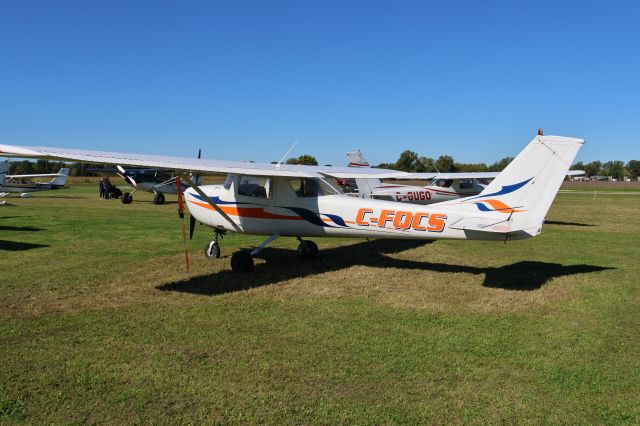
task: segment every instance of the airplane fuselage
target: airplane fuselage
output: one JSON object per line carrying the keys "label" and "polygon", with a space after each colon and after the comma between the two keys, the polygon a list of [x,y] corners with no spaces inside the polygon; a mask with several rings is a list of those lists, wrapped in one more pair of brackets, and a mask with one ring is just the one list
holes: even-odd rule
{"label": "airplane fuselage", "polygon": [[[200,222],[210,227],[259,235],[272,235],[302,237],[333,236],[376,238],[504,240],[506,235],[465,230],[454,225],[463,218],[474,217],[474,212],[465,213],[439,205],[428,206],[373,199],[364,199],[337,193],[325,193],[318,196],[301,196],[296,184],[292,186],[291,181],[297,181],[301,178],[290,179],[283,177],[269,178],[268,189],[252,184],[252,191],[242,191],[241,177],[234,177],[225,185],[208,185],[199,187],[208,196],[233,220],[235,226],[230,223],[201,196],[192,189],[185,191],[185,200],[191,214]],[[519,239],[528,237],[514,235],[508,239]]]}
{"label": "airplane fuselage", "polygon": [[46,183],[37,183],[26,181],[14,180],[16,181],[5,179],[0,185],[0,193],[25,193],[59,189],[64,187],[64,185],[58,185]]}

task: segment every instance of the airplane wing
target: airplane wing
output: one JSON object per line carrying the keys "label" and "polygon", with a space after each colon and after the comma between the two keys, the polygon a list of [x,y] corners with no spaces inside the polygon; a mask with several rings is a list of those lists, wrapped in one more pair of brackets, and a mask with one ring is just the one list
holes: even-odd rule
{"label": "airplane wing", "polygon": [[400,178],[407,173],[391,170],[379,169],[300,165],[256,163],[252,162],[215,160],[180,157],[83,150],[67,148],[17,146],[0,144],[0,155],[14,157],[48,159],[83,162],[88,163],[99,163],[195,172],[207,174],[226,174],[230,173],[266,176],[319,177],[326,176],[338,178]]}
{"label": "airplane wing", "polygon": [[16,178],[37,178],[60,177],[67,176],[62,174],[56,173],[53,174],[31,174],[11,175],[5,175],[5,177],[9,179]]}

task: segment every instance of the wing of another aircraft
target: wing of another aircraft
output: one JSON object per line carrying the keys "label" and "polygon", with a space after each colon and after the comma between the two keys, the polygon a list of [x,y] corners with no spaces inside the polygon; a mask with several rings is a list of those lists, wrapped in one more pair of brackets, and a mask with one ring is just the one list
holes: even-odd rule
{"label": "wing of another aircraft", "polygon": [[476,172],[444,173],[430,172],[428,173],[408,173],[404,176],[397,179],[424,180],[430,180],[435,178],[442,179],[460,179],[458,180],[467,179],[489,179],[494,178],[498,176],[499,172]]}
{"label": "wing of another aircraft", "polygon": [[65,148],[43,147],[26,147],[0,144],[0,154],[4,156],[49,159],[134,166],[186,171],[208,174],[245,174],[267,176],[314,177],[326,176],[340,178],[360,177],[369,178],[402,178],[406,173],[397,171],[381,169],[340,167],[258,163],[238,161],[227,161],[166,156],[83,150]]}
{"label": "wing of another aircraft", "polygon": [[57,173],[53,173],[55,174],[34,174],[14,175],[6,175],[6,178],[38,178],[59,177],[68,176],[63,174]]}

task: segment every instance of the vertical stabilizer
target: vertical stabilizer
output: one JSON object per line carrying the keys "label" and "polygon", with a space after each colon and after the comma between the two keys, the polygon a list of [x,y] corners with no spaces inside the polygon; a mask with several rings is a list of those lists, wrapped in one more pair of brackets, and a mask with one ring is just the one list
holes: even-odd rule
{"label": "vertical stabilizer", "polygon": [[[371,178],[356,178],[355,182],[358,189],[359,196],[363,198],[369,198],[376,187],[382,184],[381,179]],[[349,161],[348,167],[368,168],[370,165],[360,150],[348,152],[346,154]]]}
{"label": "vertical stabilizer", "polygon": [[52,185],[60,186],[64,186],[66,182],[68,176],[70,172],[70,168],[63,168],[57,173],[63,176],[58,176],[54,178],[49,182],[48,183]]}
{"label": "vertical stabilizer", "polygon": [[370,167],[369,163],[368,162],[360,150],[355,151],[345,153],[347,157],[349,161],[348,167]]}
{"label": "vertical stabilizer", "polygon": [[10,165],[8,161],[0,161],[0,183],[4,176],[4,175],[8,174],[9,169]]}
{"label": "vertical stabilizer", "polygon": [[496,212],[508,214],[511,230],[524,230],[534,228],[540,228],[549,209],[578,151],[583,144],[585,140],[573,138],[556,136],[537,136],[511,162],[479,195],[461,200],[462,203],[475,204],[478,210],[485,212]]}

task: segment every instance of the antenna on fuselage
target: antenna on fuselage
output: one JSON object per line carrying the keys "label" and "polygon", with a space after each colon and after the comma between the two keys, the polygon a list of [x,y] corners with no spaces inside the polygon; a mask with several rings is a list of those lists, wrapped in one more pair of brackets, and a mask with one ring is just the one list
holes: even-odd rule
{"label": "antenna on fuselage", "polygon": [[289,149],[276,164],[275,167],[279,169],[280,165],[294,148],[297,144],[298,142],[297,139]]}

